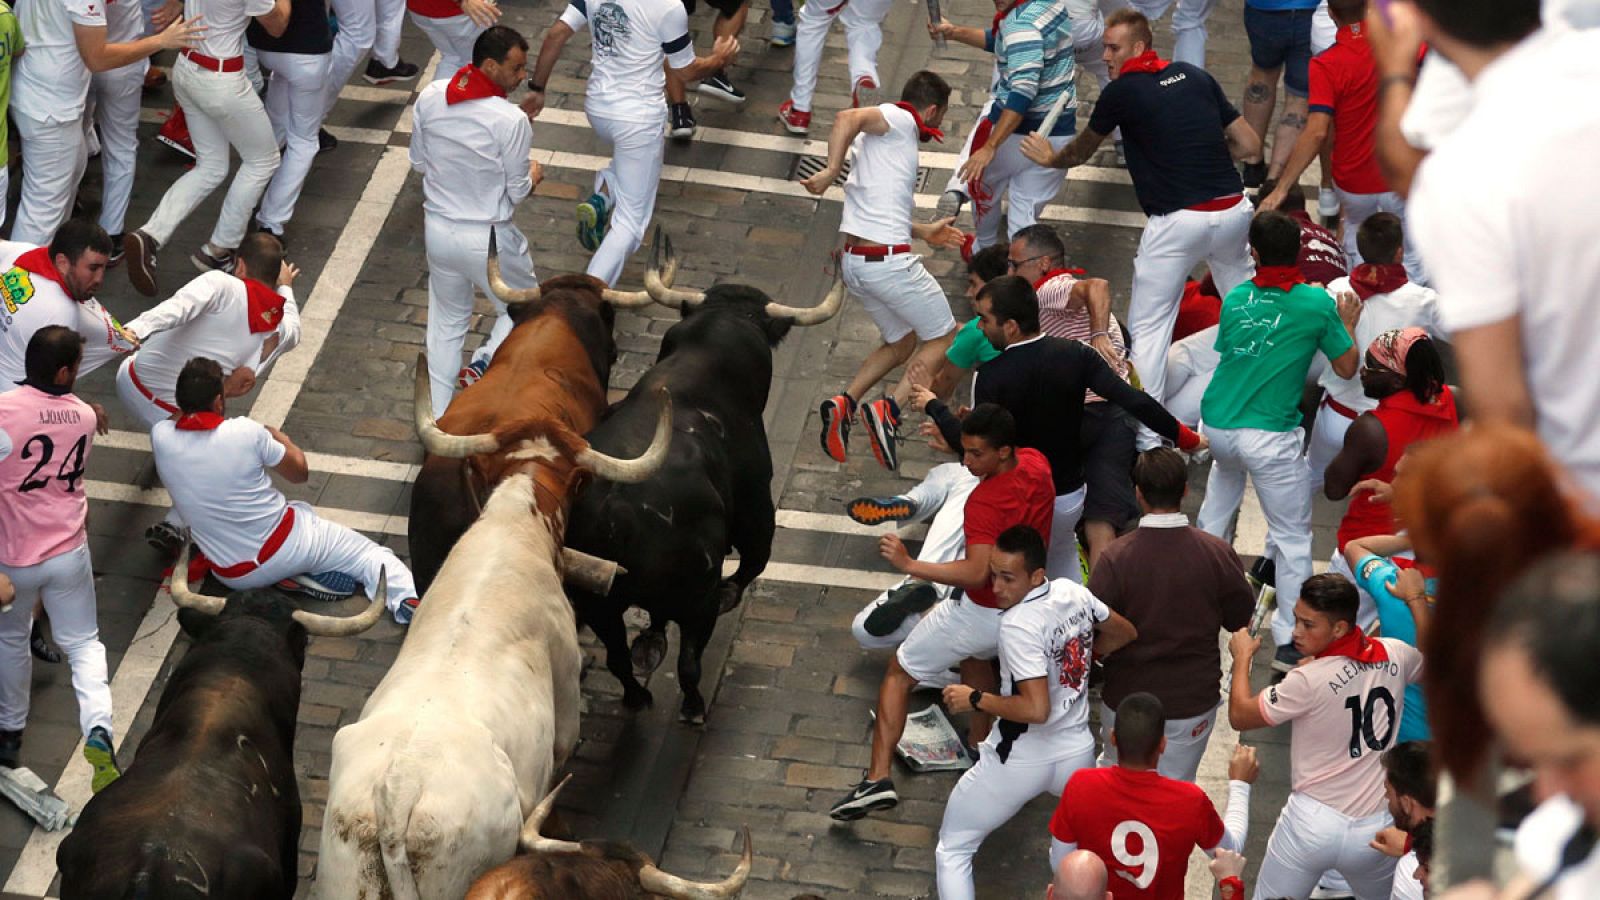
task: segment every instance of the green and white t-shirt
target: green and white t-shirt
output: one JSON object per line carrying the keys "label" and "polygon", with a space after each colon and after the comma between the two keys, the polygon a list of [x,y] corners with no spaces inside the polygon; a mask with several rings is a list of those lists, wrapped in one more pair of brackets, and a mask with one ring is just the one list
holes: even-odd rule
{"label": "green and white t-shirt", "polygon": [[1307,373],[1317,350],[1332,360],[1344,354],[1354,344],[1339,315],[1334,300],[1324,289],[1297,283],[1289,291],[1245,281],[1229,292],[1222,305],[1215,348],[1222,358],[1202,399],[1202,418],[1207,426],[1227,429],[1250,428],[1275,432],[1290,432],[1301,424],[1299,406]]}

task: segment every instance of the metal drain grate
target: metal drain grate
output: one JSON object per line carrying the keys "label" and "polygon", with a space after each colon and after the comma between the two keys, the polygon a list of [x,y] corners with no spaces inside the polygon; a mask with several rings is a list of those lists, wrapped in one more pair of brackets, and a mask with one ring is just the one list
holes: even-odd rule
{"label": "metal drain grate", "polygon": [[[790,174],[790,180],[804,180],[823,170],[826,166],[826,158],[819,155],[800,155],[796,160]],[[931,169],[924,167],[918,167],[915,188],[918,193],[923,192],[931,175]],[[843,186],[851,171],[852,160],[847,158],[842,167],[841,172],[835,182],[835,186]]]}

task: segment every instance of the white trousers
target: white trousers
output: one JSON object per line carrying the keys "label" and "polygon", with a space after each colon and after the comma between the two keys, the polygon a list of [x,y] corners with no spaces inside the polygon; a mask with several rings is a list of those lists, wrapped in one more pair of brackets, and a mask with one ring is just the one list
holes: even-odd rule
{"label": "white trousers", "polygon": [[[1158,762],[1157,771],[1162,776],[1191,783],[1195,781],[1199,765],[1214,730],[1217,707],[1199,716],[1182,719],[1168,719],[1163,730],[1167,745]],[[1118,759],[1117,751],[1111,736],[1115,725],[1115,710],[1102,702],[1100,709],[1102,747],[1098,760],[1099,767],[1116,766]]]}
{"label": "white trousers", "polygon": [[[1176,9],[1172,21],[1172,28],[1175,36],[1174,61],[1185,62],[1204,68],[1208,32],[1206,22],[1217,0],[1176,0]],[[1174,0],[1130,0],[1127,4],[1138,10],[1153,22],[1161,17],[1174,4]]]}
{"label": "white trousers", "polygon": [[1110,79],[1108,67],[1103,58],[1103,49],[1104,19],[1097,5],[1092,17],[1084,17],[1071,20],[1074,44],[1075,62],[1078,68],[1091,74],[1102,91],[1109,83]]}
{"label": "white trousers", "polygon": [[1248,245],[1248,230],[1255,210],[1247,198],[1229,209],[1213,212],[1183,210],[1150,218],[1143,232],[1134,264],[1134,276],[1127,325],[1132,341],[1132,361],[1138,371],[1145,392],[1160,403],[1164,398],[1167,355],[1186,279],[1198,263],[1206,261],[1222,296],[1255,273]]}
{"label": "white trousers", "polygon": [[17,596],[9,611],[0,614],[0,730],[23,730],[28,717],[33,659],[29,647],[34,608],[42,600],[54,637],[69,664],[84,736],[97,726],[112,731],[112,700],[105,649],[99,638],[96,617],[96,598],[88,542],[30,567],[10,567],[0,563],[0,571],[12,580]]}
{"label": "white trousers", "polygon": [[264,104],[277,143],[284,148],[281,162],[262,197],[257,219],[262,226],[280,232],[291,218],[310,168],[320,148],[319,133],[324,116],[323,99],[330,62],[330,54],[302,54],[259,51],[260,64],[271,73]]}
{"label": "white trousers", "polygon": [[1214,348],[1219,327],[1211,326],[1172,344],[1167,353],[1162,404],[1174,417],[1192,429],[1199,428],[1203,396],[1220,362],[1220,354]]}
{"label": "white trousers", "polygon": [[932,682],[967,658],[993,659],[997,654],[1001,610],[981,606],[962,596],[941,601],[925,613],[897,649],[896,658],[905,672],[919,682]]}
{"label": "white trousers", "polygon": [[[1020,150],[1022,136],[1014,133],[1002,143],[983,175],[979,189],[965,188],[972,200],[976,232],[975,251],[1000,242],[1001,198],[1006,200],[1005,218],[1007,239],[1026,227],[1036,223],[1040,212],[1059,193],[1066,176],[1061,170],[1040,166],[1025,157]],[[1049,137],[1050,146],[1058,150],[1072,140],[1072,135]]]}
{"label": "white trousers", "polygon": [[1086,495],[1086,486],[1082,486],[1074,492],[1057,496],[1054,501],[1052,531],[1047,554],[1047,574],[1051,579],[1066,578],[1080,585],[1084,580],[1075,529],[1082,517]]}
{"label": "white trousers", "polygon": [[810,111],[827,34],[835,18],[844,25],[851,84],[866,76],[881,88],[883,87],[877,68],[877,55],[882,42],[881,24],[892,4],[892,0],[818,0],[800,6],[797,17],[794,58],[794,81],[790,96],[795,110]]}
{"label": "white trousers", "polygon": [[331,8],[340,28],[334,39],[324,101],[324,113],[330,111],[337,102],[339,93],[370,51],[380,64],[391,68],[397,63],[400,34],[405,14],[404,0],[331,0]]}
{"label": "white trousers", "polygon": [[1324,402],[1319,408],[1316,415],[1306,452],[1313,492],[1321,492],[1327,467],[1342,449],[1346,434],[1353,420],[1334,410]]}
{"label": "white trousers", "polygon": [[1302,454],[1303,429],[1277,433],[1250,428],[1224,429],[1205,425],[1204,431],[1209,443],[1213,461],[1197,523],[1205,532],[1224,539],[1233,513],[1241,505],[1247,476],[1253,484],[1267,523],[1269,544],[1275,549],[1277,610],[1271,621],[1272,637],[1277,646],[1291,642],[1294,610],[1303,582],[1312,575],[1311,490],[1309,471]]}
{"label": "white trousers", "polygon": [[231,146],[238,151],[242,163],[225,196],[219,216],[209,241],[217,249],[235,249],[242,243],[250,217],[279,164],[279,152],[265,108],[243,72],[221,73],[202,69],[184,56],[172,66],[172,81],[178,101],[184,109],[196,156],[195,166],[171,185],[142,231],[164,246],[180,223],[228,177]]}
{"label": "white trousers", "polygon": [[110,235],[122,235],[134,180],[137,155],[139,114],[144,75],[149,66],[147,59],[132,64],[93,75],[91,91],[95,126],[101,148],[100,161],[103,184],[99,225]]}
{"label": "white trousers", "polygon": [[1344,876],[1357,900],[1389,900],[1396,861],[1369,846],[1377,832],[1393,823],[1386,810],[1363,818],[1351,818],[1299,792],[1292,792],[1281,812],[1268,843],[1256,881],[1254,898],[1308,897],[1325,871],[1335,870]]}
{"label": "white trousers", "polygon": [[117,368],[116,377],[116,387],[118,396],[125,410],[148,431],[158,423],[172,417],[170,411],[161,408],[134,385],[130,373],[134,367],[138,356],[137,352],[125,357]]}
{"label": "white trousers", "polygon": [[10,240],[46,247],[60,226],[68,219],[87,160],[87,147],[82,119],[59,123],[36,120],[12,108],[10,114],[22,143],[22,188]]}
{"label": "white trousers", "polygon": [[374,542],[349,528],[318,517],[310,505],[292,500],[295,517],[294,525],[284,543],[268,561],[246,575],[236,578],[217,577],[232,590],[270,587],[283,580],[297,575],[327,572],[339,572],[351,575],[368,590],[375,590],[380,574],[387,574],[386,606],[392,612],[406,599],[419,596],[409,570],[390,549]]}
{"label": "white trousers", "polygon": [[[1373,194],[1352,194],[1336,187],[1343,209],[1344,219],[1343,248],[1347,259],[1352,267],[1361,262],[1370,262],[1361,257],[1357,244],[1359,227],[1369,217],[1379,212],[1387,212],[1397,216],[1404,222],[1405,216],[1405,202],[1399,195],[1393,192]],[[1404,261],[1409,279],[1419,284],[1427,284],[1425,266],[1408,229],[1405,233],[1404,252]],[[1379,260],[1384,264],[1390,260]]]}
{"label": "white trousers", "polygon": [[[945,192],[957,192],[967,197],[969,190],[967,183],[959,178],[959,172],[970,156],[974,139],[976,135],[976,128],[968,130],[967,135],[960,149],[945,187]],[[993,100],[991,95],[980,110],[977,117],[979,121],[987,117],[993,106]],[[991,78],[991,87],[997,78],[997,74]]]}
{"label": "white trousers", "polygon": [[485,30],[465,14],[442,18],[433,18],[411,13],[409,18],[430,40],[440,54],[440,60],[435,69],[434,80],[446,79],[471,62],[473,47],[477,38]]}
{"label": "white trousers", "polygon": [[943,288],[924,266],[920,255],[913,253],[897,254],[875,261],[847,253],[842,255],[841,269],[844,283],[876,325],[885,344],[894,344],[914,331],[919,341],[931,341],[945,336],[957,327]]}
{"label": "white trousers", "polygon": [[487,284],[487,257],[490,228],[495,229],[500,267],[505,282],[513,288],[530,288],[538,285],[525,235],[510,222],[497,225],[458,222],[425,213],[425,244],[429,273],[428,283],[429,297],[426,342],[434,416],[442,416],[453,395],[461,362],[461,352],[474,306],[474,288],[481,290],[493,305],[498,315],[487,339],[475,354],[473,359],[489,359],[513,326],[504,304],[494,297]]}
{"label": "white trousers", "polygon": [[[973,858],[985,838],[1008,821],[1030,801],[1043,794],[1059,797],[1071,775],[1078,769],[1094,767],[1093,741],[1089,738],[1083,751],[1053,763],[1034,765],[1003,764],[990,752],[982,753],[976,766],[964,773],[947,801],[935,853],[937,890],[940,900],[974,900],[975,894],[972,874]],[[1040,858],[1039,869],[1044,872],[1045,859]]]}
{"label": "white trousers", "polygon": [[595,192],[605,191],[611,202],[609,229],[586,269],[587,273],[612,286],[616,283],[628,259],[641,245],[653,213],[664,156],[664,121],[656,116],[648,116],[642,121],[613,119],[586,113],[592,128],[601,139],[612,145],[612,157],[605,168],[596,173],[594,187]]}

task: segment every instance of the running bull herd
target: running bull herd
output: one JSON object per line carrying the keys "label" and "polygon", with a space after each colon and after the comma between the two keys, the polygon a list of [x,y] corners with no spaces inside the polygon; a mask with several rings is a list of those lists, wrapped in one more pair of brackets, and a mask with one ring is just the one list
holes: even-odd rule
{"label": "running bull herd", "polygon": [[[635,660],[657,666],[665,655],[667,621],[679,623],[683,722],[704,722],[700,658],[721,613],[733,609],[769,559],[775,524],[771,461],[762,417],[772,376],[772,352],[792,326],[821,324],[839,311],[845,292],[838,279],[818,307],[786,307],[751,286],[718,285],[702,293],[672,287],[679,262],[658,230],[644,292],[611,291],[589,276],[563,276],[521,292],[502,283],[491,242],[489,280],[517,322],[482,379],[458,394],[437,422],[430,413],[425,360],[417,368],[416,427],[427,454],[414,487],[409,534],[415,576],[425,595],[395,661],[355,721],[336,733],[317,871],[316,894],[326,900],[560,898],[732,898],[742,891],[753,861],[748,831],[741,860],[726,881],[703,884],[673,876],[630,847],[560,839],[544,834],[561,771],[578,742],[581,701],[578,623],[594,630],[631,709],[653,700],[634,675]],[[62,898],[291,898],[296,891],[302,809],[293,764],[296,714],[309,635],[350,636],[375,625],[384,608],[375,600],[355,617],[330,617],[299,610],[276,592],[240,591],[223,598],[198,594],[186,583],[187,558],[175,567],[170,590],[192,644],[163,689],[153,724],[123,777],[95,796],[58,852]],[[606,407],[615,309],[652,303],[680,309],[654,364],[624,399]],[[629,648],[622,616],[630,605],[648,610],[652,624]],[[734,549],[740,556],[735,574],[724,579],[723,560]]]}

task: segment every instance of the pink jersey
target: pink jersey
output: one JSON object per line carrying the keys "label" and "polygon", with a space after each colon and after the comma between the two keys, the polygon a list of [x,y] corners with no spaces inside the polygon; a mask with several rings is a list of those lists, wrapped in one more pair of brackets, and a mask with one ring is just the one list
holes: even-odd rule
{"label": "pink jersey", "polygon": [[0,394],[0,496],[0,563],[17,568],[35,565],[81,545],[86,539],[87,502],[83,478],[96,424],[95,412],[73,394],[53,395],[27,385]]}
{"label": "pink jersey", "polygon": [[1363,663],[1341,655],[1318,658],[1289,672],[1281,683],[1270,687],[1259,696],[1260,711],[1271,726],[1291,721],[1291,788],[1352,818],[1377,814],[1384,806],[1384,776],[1380,756],[1396,743],[1406,685],[1420,681],[1423,668],[1422,653],[1396,639],[1376,638],[1373,658]]}

